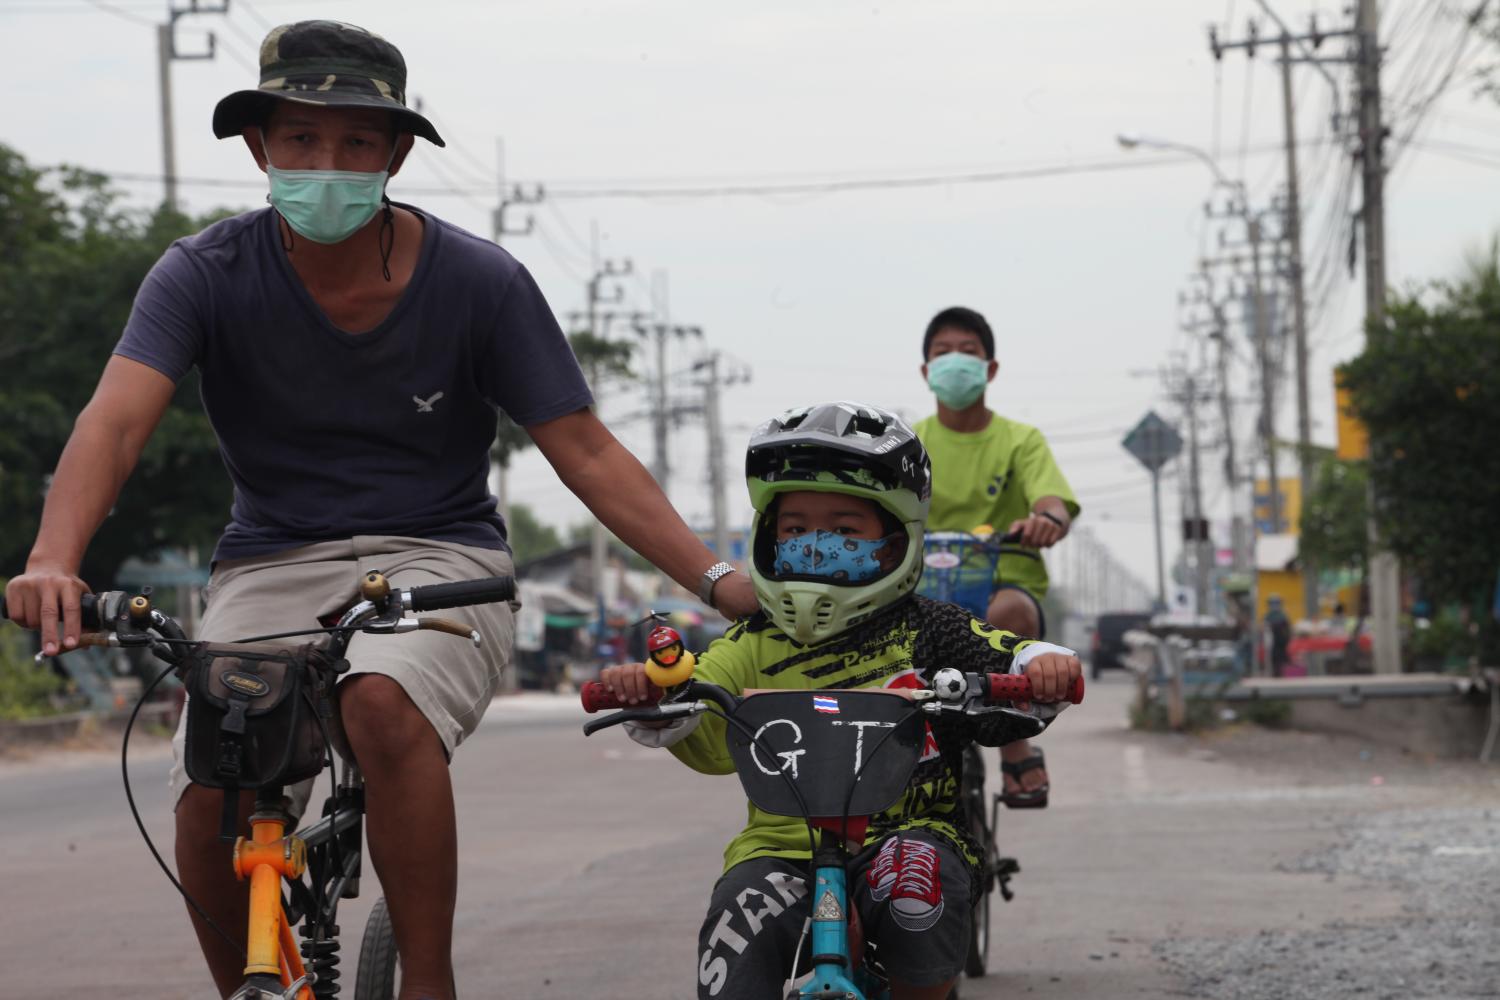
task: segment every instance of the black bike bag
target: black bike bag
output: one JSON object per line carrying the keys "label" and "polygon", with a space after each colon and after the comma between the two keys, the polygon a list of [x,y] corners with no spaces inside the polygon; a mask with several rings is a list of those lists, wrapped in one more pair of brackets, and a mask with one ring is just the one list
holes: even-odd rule
{"label": "black bike bag", "polygon": [[291,649],[270,644],[200,644],[193,647],[181,665],[188,691],[184,762],[189,779],[198,784],[226,790],[226,799],[236,798],[239,791],[294,783],[318,775],[329,753],[324,737],[331,714],[331,667],[325,651],[311,644]]}

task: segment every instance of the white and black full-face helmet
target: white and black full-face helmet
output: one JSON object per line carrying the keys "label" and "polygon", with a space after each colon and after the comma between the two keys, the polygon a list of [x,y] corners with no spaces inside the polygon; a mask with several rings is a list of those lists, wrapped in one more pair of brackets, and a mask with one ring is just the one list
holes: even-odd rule
{"label": "white and black full-face helmet", "polygon": [[[750,573],[759,601],[773,622],[797,642],[806,645],[831,637],[913,591],[921,575],[924,526],[930,506],[931,472],[927,452],[910,427],[893,412],[855,402],[832,402],[794,409],[761,425],[752,436],[746,459],[747,484],[756,514],[750,537]],[[779,576],[775,564],[776,531],[770,512],[776,496],[791,491],[831,492],[870,499],[902,526],[906,539],[906,551],[898,567],[864,583],[823,578]]]}

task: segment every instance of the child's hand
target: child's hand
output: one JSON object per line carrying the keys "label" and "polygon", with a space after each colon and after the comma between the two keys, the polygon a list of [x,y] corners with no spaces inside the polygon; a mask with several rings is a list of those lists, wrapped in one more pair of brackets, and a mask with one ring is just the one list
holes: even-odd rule
{"label": "child's hand", "polygon": [[[661,690],[652,685],[646,677],[644,664],[637,662],[606,667],[601,671],[599,679],[622,704],[630,705],[653,704],[661,697]],[[642,721],[635,723],[646,728],[657,729],[670,725],[670,720]]]}
{"label": "child's hand", "polygon": [[[1081,664],[1077,656],[1058,653],[1045,653],[1035,657],[1024,668],[1025,676],[1030,680],[1034,701],[1043,703],[1060,701],[1065,699],[1082,672]],[[1030,703],[1017,702],[1016,707],[1024,711],[1030,709]]]}
{"label": "child's hand", "polygon": [[599,679],[622,704],[633,705],[645,703],[654,703],[660,696],[661,692],[646,678],[644,663],[634,662],[605,667],[601,672]]}

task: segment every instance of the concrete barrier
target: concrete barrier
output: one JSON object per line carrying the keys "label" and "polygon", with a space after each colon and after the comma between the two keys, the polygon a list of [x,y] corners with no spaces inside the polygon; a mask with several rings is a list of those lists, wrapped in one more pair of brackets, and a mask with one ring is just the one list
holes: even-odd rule
{"label": "concrete barrier", "polygon": [[1344,734],[1378,745],[1431,756],[1474,759],[1492,747],[1495,716],[1494,680],[1464,676],[1432,674],[1360,675],[1292,678],[1245,678],[1225,692],[1224,699],[1230,703],[1254,700],[1286,701],[1293,707],[1289,724],[1296,729]]}
{"label": "concrete barrier", "polygon": [[[22,720],[0,721],[0,751],[38,747],[107,734],[122,733],[129,714],[108,714],[84,711]],[[177,708],[174,704],[163,702],[144,705],[137,719],[137,726],[153,723],[171,726],[176,722]]]}

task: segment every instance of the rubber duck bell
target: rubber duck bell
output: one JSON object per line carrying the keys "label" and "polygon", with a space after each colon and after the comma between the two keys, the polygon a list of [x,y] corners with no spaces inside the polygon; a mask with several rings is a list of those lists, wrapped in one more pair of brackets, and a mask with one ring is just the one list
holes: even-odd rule
{"label": "rubber duck bell", "polygon": [[680,632],[668,626],[658,626],[649,634],[646,645],[648,656],[645,666],[646,675],[651,682],[662,688],[673,687],[687,681],[692,674],[695,663],[694,653],[686,650]]}

